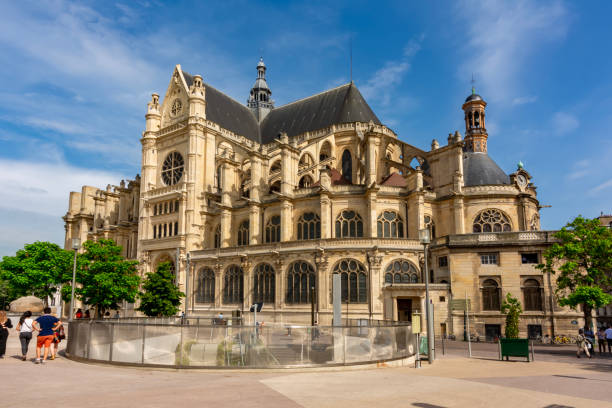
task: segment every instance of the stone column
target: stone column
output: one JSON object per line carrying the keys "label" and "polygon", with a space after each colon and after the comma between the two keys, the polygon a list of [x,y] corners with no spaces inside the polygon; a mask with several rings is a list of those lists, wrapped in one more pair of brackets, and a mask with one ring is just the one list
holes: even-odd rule
{"label": "stone column", "polygon": [[330,302],[330,278],[328,257],[322,250],[315,254],[315,260],[317,271],[317,283],[318,287],[317,300],[319,307],[319,311],[329,311],[331,307]]}
{"label": "stone column", "polygon": [[464,215],[464,204],[463,197],[459,196],[454,199],[453,206],[454,230],[454,234],[465,234]]}
{"label": "stone column", "polygon": [[380,136],[374,133],[368,133],[367,137],[366,158],[366,185],[371,186],[372,184],[377,182],[376,156],[376,152],[380,144]]}
{"label": "stone column", "polygon": [[250,196],[251,200],[255,202],[260,202],[260,198],[262,194],[261,188],[262,184],[268,184],[266,183],[262,183],[262,162],[260,157],[256,154],[251,154],[251,175]]}
{"label": "stone column", "polygon": [[293,207],[292,203],[288,200],[283,200],[281,207],[281,241],[288,241],[292,240],[293,234]]}
{"label": "stone column", "polygon": [[223,281],[223,272],[221,263],[217,263],[213,268],[215,275],[215,300],[214,305],[216,309],[220,309],[222,306]]}
{"label": "stone column", "polygon": [[260,227],[261,215],[261,211],[260,206],[252,202],[249,207],[249,227],[250,241],[250,245],[255,245],[260,244],[260,233],[261,225]]}
{"label": "stone column", "polygon": [[376,238],[377,236],[377,207],[376,203],[377,195],[377,190],[371,189],[367,193],[367,211],[366,218],[364,221],[367,226],[365,233],[365,237]]}
{"label": "stone column", "polygon": [[243,284],[243,308],[248,310],[253,303],[253,266],[251,261],[247,257],[243,257],[241,261],[241,266],[243,270],[243,275],[244,279]]}
{"label": "stone column", "polygon": [[286,291],[285,287],[286,283],[286,270],[287,265],[279,256],[274,263],[276,279],[275,307],[278,311],[284,309],[285,305],[285,297]]}
{"label": "stone column", "polygon": [[232,218],[230,210],[224,208],[221,213],[221,247],[227,247],[231,246],[232,238],[231,234],[232,230]]}

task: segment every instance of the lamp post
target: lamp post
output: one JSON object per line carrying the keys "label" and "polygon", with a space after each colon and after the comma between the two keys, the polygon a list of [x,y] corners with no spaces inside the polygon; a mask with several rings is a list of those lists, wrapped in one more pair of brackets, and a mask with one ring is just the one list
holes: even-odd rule
{"label": "lamp post", "polygon": [[429,282],[429,274],[427,258],[427,248],[430,241],[430,232],[429,228],[419,229],[419,241],[423,244],[424,248],[425,289],[426,291],[426,330],[428,353],[428,360],[430,364],[433,363],[434,358],[433,351],[433,338],[434,334],[432,317],[430,311]]}
{"label": "lamp post", "polygon": [[72,238],[72,248],[74,251],[73,272],[71,290],[69,322],[73,322],[74,310],[74,297],[76,281],[76,266],[77,254],[80,247],[81,242],[79,238]]}

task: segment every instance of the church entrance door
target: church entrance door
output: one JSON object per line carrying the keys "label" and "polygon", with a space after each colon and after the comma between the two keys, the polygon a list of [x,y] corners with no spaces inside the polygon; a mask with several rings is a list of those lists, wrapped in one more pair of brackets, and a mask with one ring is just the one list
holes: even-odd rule
{"label": "church entrance door", "polygon": [[412,299],[403,299],[397,298],[398,321],[407,321],[412,322]]}

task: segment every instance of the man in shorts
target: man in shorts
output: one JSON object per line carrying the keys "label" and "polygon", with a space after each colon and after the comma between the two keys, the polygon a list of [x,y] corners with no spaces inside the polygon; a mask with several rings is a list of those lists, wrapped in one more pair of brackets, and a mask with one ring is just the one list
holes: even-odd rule
{"label": "man in shorts", "polygon": [[[45,307],[43,315],[37,318],[34,322],[34,328],[39,331],[37,341],[36,353],[37,357],[35,361],[37,363],[42,363],[46,361],[54,338],[54,331],[61,325],[61,321],[56,317],[51,315],[51,308]],[[41,352],[41,347],[45,347],[43,359],[40,358]]]}

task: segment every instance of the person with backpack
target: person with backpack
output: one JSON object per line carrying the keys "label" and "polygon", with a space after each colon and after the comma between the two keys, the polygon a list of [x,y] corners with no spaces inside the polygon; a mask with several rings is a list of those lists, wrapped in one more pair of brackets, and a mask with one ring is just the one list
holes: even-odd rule
{"label": "person with backpack", "polygon": [[19,338],[21,345],[22,355],[21,360],[26,362],[29,344],[32,338],[33,332],[34,331],[32,315],[31,311],[25,311],[22,315],[16,328],[17,332],[19,332]]}
{"label": "person with backpack", "polygon": [[3,359],[6,351],[6,346],[7,340],[9,333],[8,329],[13,327],[10,318],[8,318],[6,312],[0,309],[0,359]]}
{"label": "person with backpack", "polygon": [[581,353],[584,352],[587,357],[591,358],[588,345],[589,344],[588,340],[584,335],[584,330],[581,328],[577,337],[576,342],[578,347],[577,354],[577,358],[580,358]]}
{"label": "person with backpack", "polygon": [[[44,307],[44,314],[36,319],[33,324],[34,325],[34,329],[39,331],[37,339],[37,345],[36,352],[37,356],[35,362],[41,364],[47,359],[54,337],[54,330],[60,326],[61,322],[59,319],[51,315],[51,307]],[[44,345],[44,354],[41,360],[41,349]]]}

